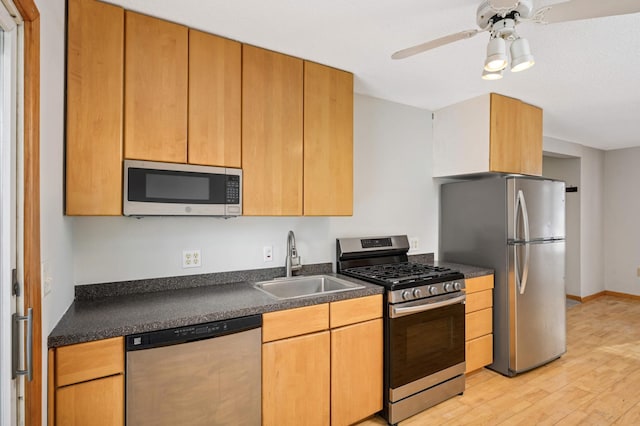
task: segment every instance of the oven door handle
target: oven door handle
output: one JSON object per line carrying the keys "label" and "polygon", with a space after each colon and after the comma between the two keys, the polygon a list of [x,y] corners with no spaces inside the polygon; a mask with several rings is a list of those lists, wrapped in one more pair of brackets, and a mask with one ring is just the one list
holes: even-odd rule
{"label": "oven door handle", "polygon": [[457,297],[449,299],[439,302],[407,307],[398,307],[392,306],[390,310],[390,318],[396,318],[412,314],[431,310],[459,303],[464,303],[467,295],[462,295]]}

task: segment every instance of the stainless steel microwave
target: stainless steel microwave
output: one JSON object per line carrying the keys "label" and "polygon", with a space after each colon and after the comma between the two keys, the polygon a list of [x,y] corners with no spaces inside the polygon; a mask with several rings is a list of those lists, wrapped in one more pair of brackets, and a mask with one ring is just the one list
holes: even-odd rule
{"label": "stainless steel microwave", "polygon": [[124,160],[124,171],[123,212],[124,216],[175,216],[179,215],[192,216],[238,216],[242,214],[242,169],[131,160]]}

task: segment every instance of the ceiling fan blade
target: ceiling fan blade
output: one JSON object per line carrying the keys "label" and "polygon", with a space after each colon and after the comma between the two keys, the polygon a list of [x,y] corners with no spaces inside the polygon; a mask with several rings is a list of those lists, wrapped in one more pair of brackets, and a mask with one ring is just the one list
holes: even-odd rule
{"label": "ceiling fan blade", "polygon": [[636,13],[640,13],[640,1],[636,0],[620,0],[614,1],[592,0],[572,0],[552,5],[548,10],[541,9],[542,15],[540,21],[544,23],[554,23],[568,21],[603,17],[620,15]]}
{"label": "ceiling fan blade", "polygon": [[391,59],[402,59],[448,44],[456,41],[470,38],[483,31],[475,29],[473,30],[468,30],[438,38],[415,46],[400,50],[392,54]]}

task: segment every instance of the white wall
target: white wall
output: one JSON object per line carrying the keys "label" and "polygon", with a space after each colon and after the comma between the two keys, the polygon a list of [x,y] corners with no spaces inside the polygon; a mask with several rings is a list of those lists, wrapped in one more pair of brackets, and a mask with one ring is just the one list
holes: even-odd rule
{"label": "white wall", "polygon": [[[319,218],[315,217],[243,217],[225,220],[214,218],[175,218],[77,217],[73,223],[74,283],[83,284],[202,273],[283,266],[286,246],[286,236],[289,229],[294,230],[300,254],[304,263],[335,262],[335,237],[398,234],[406,234],[419,238],[420,246],[416,253],[434,252],[437,247],[437,193],[432,178],[431,112],[364,96],[356,95],[354,109],[354,213],[352,217]],[[182,249],[201,249],[203,267],[196,269],[181,269]],[[263,263],[263,248],[266,244],[274,247],[274,262]]]}
{"label": "white wall", "polygon": [[598,293],[605,290],[604,272],[603,227],[604,196],[603,192],[604,166],[604,151],[561,140],[545,137],[543,146],[544,152],[580,158],[580,269],[580,292],[577,296],[583,297]]}
{"label": "white wall", "polygon": [[551,178],[565,181],[566,185],[578,187],[578,192],[566,193],[565,199],[566,215],[566,273],[565,278],[566,294],[577,296],[580,294],[580,252],[581,254],[580,245],[580,197],[582,190],[580,183],[580,164],[581,160],[578,158],[560,158],[544,156],[543,161],[543,176]]}
{"label": "white wall", "polygon": [[73,294],[71,218],[63,217],[64,114],[64,62],[65,4],[64,0],[35,0],[40,11],[41,39],[41,90],[40,107],[41,115],[40,144],[41,258],[46,272],[42,279],[51,278],[51,292],[42,299],[43,397],[43,424],[46,424],[47,388],[47,337],[73,300]]}
{"label": "white wall", "polygon": [[605,155],[604,192],[605,192],[604,205],[606,206],[604,216],[604,252],[606,286],[607,290],[629,294],[640,295],[640,279],[637,275],[637,270],[640,266],[640,147],[619,150],[607,151]]}

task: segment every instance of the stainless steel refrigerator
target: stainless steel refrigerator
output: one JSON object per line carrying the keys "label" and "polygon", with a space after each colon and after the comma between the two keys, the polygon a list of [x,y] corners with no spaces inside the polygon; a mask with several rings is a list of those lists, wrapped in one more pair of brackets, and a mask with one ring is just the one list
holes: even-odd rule
{"label": "stainless steel refrigerator", "polygon": [[439,256],[443,260],[493,268],[495,272],[495,285],[493,293],[494,360],[489,368],[508,376],[513,376],[554,360],[566,352],[565,275],[565,182],[539,178],[512,176],[499,176],[474,180],[449,183],[441,185],[440,237]]}

